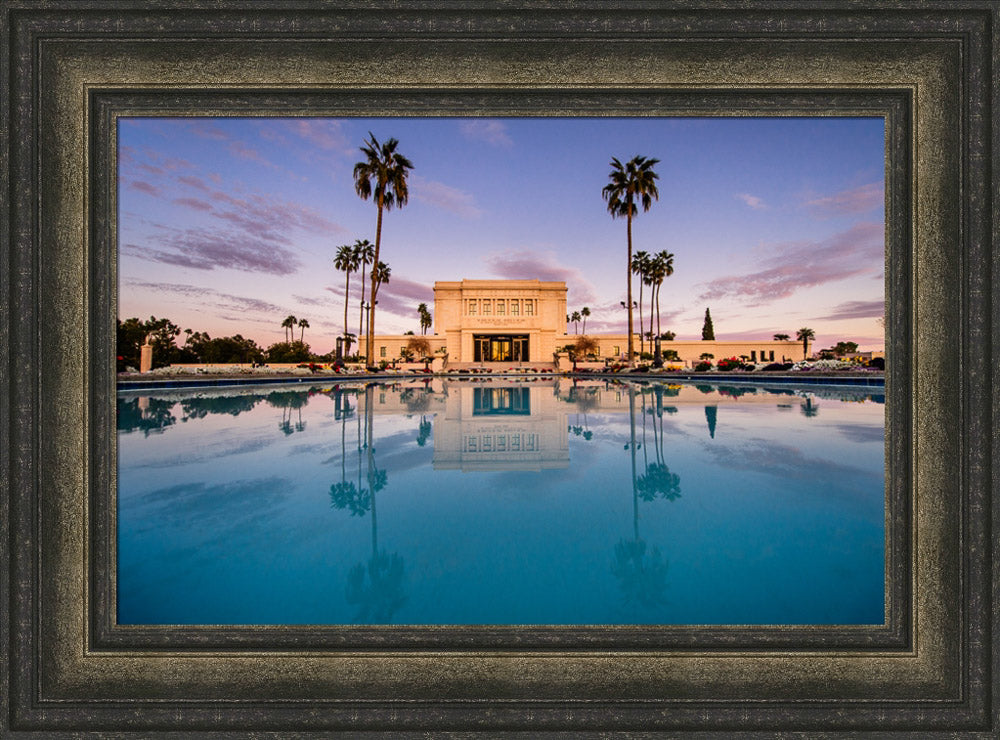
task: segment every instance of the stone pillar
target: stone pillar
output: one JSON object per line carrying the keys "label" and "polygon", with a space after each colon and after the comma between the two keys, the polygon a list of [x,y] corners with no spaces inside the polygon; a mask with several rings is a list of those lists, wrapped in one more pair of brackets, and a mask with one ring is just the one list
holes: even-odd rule
{"label": "stone pillar", "polygon": [[140,372],[145,373],[150,371],[152,367],[153,347],[149,342],[149,338],[147,335],[145,342],[140,349]]}

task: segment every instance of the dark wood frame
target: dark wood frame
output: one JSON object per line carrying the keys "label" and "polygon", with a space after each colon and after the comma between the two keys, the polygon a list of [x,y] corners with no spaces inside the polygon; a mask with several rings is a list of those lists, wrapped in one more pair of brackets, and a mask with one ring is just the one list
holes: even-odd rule
{"label": "dark wood frame", "polygon": [[[422,732],[473,731],[584,736],[615,732],[757,737],[780,732],[830,736],[857,731],[937,737],[993,737],[999,728],[995,628],[998,479],[993,466],[998,405],[992,385],[997,340],[996,273],[996,37],[1000,15],[994,2],[677,2],[651,0],[558,2],[241,2],[9,0],[1,6],[0,113],[3,124],[0,234],[2,447],[0,533],[5,555],[0,606],[0,732],[16,737],[107,733],[151,737],[170,731],[226,735],[364,732],[393,738]],[[114,118],[140,112],[192,113],[612,115],[673,112],[690,115],[877,114],[887,119],[887,404],[887,622],[876,628],[387,628],[127,629],[113,625],[114,365],[111,350],[116,301]]]}

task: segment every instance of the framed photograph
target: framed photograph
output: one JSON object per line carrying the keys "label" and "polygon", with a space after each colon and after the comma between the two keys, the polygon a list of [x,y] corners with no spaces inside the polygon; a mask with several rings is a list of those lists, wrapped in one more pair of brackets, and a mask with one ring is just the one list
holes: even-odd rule
{"label": "framed photograph", "polygon": [[[717,736],[795,733],[989,737],[1000,727],[992,672],[1000,668],[993,641],[995,523],[993,359],[996,119],[992,86],[997,5],[988,2],[930,3],[915,11],[893,3],[450,3],[443,0],[403,8],[388,2],[326,3],[301,8],[275,2],[173,5],[9,2],[3,6],[5,162],[2,345],[10,359],[3,383],[4,562],[2,712],[4,732],[157,734],[164,733],[403,736],[430,733]],[[358,613],[324,622],[308,616],[244,617],[210,607],[212,586],[167,576],[149,598],[135,599],[144,573],[117,525],[137,471],[123,467],[116,438],[116,323],[121,308],[120,267],[138,254],[161,267],[171,259],[123,235],[153,213],[123,190],[127,166],[166,167],[139,152],[156,123],[175,125],[169,136],[198,136],[192,126],[248,121],[276,136],[281,122],[352,121],[548,121],[660,122],[681,121],[876,121],[884,144],[885,325],[884,584],[880,619],[822,591],[785,607],[802,618],[688,616],[667,623],[599,610],[581,624],[540,609],[498,619],[455,616],[403,625],[391,613],[403,600],[391,576],[405,567],[375,546],[369,563],[326,589],[356,591]],[[434,428],[434,438],[459,435],[433,459],[440,469],[472,469],[484,443],[560,470],[562,447],[542,455],[514,422],[547,403],[517,384],[471,392],[453,428]],[[540,345],[527,328],[522,336],[471,335],[459,351],[518,363]],[[341,486],[326,480],[330,508],[368,515],[376,543],[374,502],[350,493],[346,465]],[[654,467],[643,467],[654,495],[676,491],[657,446],[632,441],[634,455],[653,455]],[[461,311],[537,311],[526,295],[501,302],[464,298]],[[275,399],[287,437],[301,424],[294,399]],[[171,579],[207,608],[178,615]],[[360,401],[332,393],[345,448],[347,410]],[[821,597],[842,609],[826,619],[804,608]],[[202,557],[180,565],[177,574],[220,553],[201,542]],[[365,578],[385,586],[380,598],[363,599]],[[642,603],[657,583],[622,592]],[[167,457],[146,465],[146,476],[173,465]],[[871,543],[844,546],[844,570],[850,557]],[[620,542],[623,584],[631,550]],[[172,237],[173,257],[194,258]],[[170,195],[196,209],[194,193]],[[762,201],[745,191],[742,203],[752,209]],[[715,419],[706,408],[703,422],[714,437]]]}

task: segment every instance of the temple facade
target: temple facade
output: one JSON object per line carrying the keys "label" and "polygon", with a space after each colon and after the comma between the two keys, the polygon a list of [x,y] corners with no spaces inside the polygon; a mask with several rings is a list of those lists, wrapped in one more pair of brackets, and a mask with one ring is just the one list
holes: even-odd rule
{"label": "temple facade", "polygon": [[[425,337],[430,343],[433,352],[447,352],[447,363],[501,363],[513,365],[528,363],[552,363],[557,352],[576,341],[580,336],[570,332],[567,323],[567,288],[564,282],[532,280],[460,280],[434,283],[433,334]],[[703,354],[711,355],[713,360],[742,356],[754,362],[776,362],[801,360],[804,356],[802,342],[765,339],[729,341],[661,341],[661,350],[674,350],[682,362],[689,367],[699,363]],[[588,334],[598,345],[597,356],[599,360],[624,360],[627,352],[627,334]],[[375,352],[374,362],[397,360],[411,337],[406,335],[376,335],[374,344]],[[640,339],[636,334],[633,345],[638,356],[640,349]],[[646,340],[644,350],[652,352],[651,344]]]}

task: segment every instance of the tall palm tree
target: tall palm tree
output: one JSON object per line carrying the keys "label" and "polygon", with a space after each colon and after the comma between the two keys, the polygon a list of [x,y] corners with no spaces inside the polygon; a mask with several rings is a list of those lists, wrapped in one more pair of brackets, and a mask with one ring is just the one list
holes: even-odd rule
{"label": "tall palm tree", "polygon": [[643,250],[639,250],[633,255],[632,262],[632,273],[639,277],[640,285],[640,294],[638,303],[639,315],[640,354],[644,351],[644,347],[642,303],[643,287],[646,284],[650,257],[649,253]]}
{"label": "tall palm tree", "polygon": [[579,311],[574,311],[570,317],[570,321],[574,324],[574,334],[578,333],[577,328],[578,330],[578,325],[581,320],[581,315]]}
{"label": "tall palm tree", "polygon": [[674,255],[664,250],[654,255],[653,260],[655,266],[656,280],[655,291],[657,328],[656,335],[661,336],[659,293],[664,279],[672,275],[674,271],[673,264]]}
{"label": "tall palm tree", "polygon": [[307,319],[301,319],[297,321],[301,331],[300,338],[300,342],[304,342],[304,332],[305,328],[309,328],[310,325]]}
{"label": "tall palm tree", "polygon": [[281,324],[282,327],[285,328],[285,339],[286,343],[289,342],[290,333],[293,329],[293,328],[297,323],[297,318],[293,315],[289,315]]}
{"label": "tall palm tree", "polygon": [[581,310],[581,315],[583,319],[583,334],[586,334],[586,320],[591,314],[590,308],[585,306]]}
{"label": "tall palm tree", "polygon": [[796,336],[797,340],[803,341],[803,351],[804,355],[803,359],[806,359],[808,355],[808,345],[809,341],[815,338],[815,332],[810,328],[802,328],[797,331]]}
{"label": "tall palm tree", "polygon": [[[408,200],[407,176],[413,165],[406,157],[397,152],[398,140],[391,138],[381,145],[370,131],[369,139],[361,149],[366,159],[355,164],[353,171],[356,192],[364,201],[373,196],[377,207],[377,221],[373,265],[379,265],[381,234],[383,211],[404,206]],[[373,355],[373,338],[375,327],[375,310],[378,284],[373,269],[366,343],[366,356],[370,364]]]}
{"label": "tall palm tree", "polygon": [[344,328],[344,332],[345,338],[348,333],[349,280],[352,272],[357,271],[359,264],[359,259],[353,247],[349,245],[343,245],[339,247],[334,260],[334,265],[337,270],[345,272],[346,276],[345,293]]}
{"label": "tall palm tree", "polygon": [[628,341],[627,348],[629,365],[634,361],[632,278],[632,219],[637,213],[637,207],[641,205],[643,211],[649,211],[653,199],[658,199],[658,192],[655,181],[659,176],[651,168],[660,161],[655,158],[646,158],[638,155],[624,165],[616,158],[611,159],[610,183],[602,189],[602,195],[608,204],[607,208],[612,218],[623,217],[627,218],[627,281]]}
{"label": "tall palm tree", "polygon": [[[364,305],[366,294],[366,286],[365,279],[366,267],[374,263],[374,246],[366,239],[362,240],[356,240],[353,248],[355,256],[360,266],[362,274],[361,279],[362,290],[361,301],[361,306]],[[361,337],[364,321],[363,312],[363,308],[359,308],[359,329],[358,336]]]}

